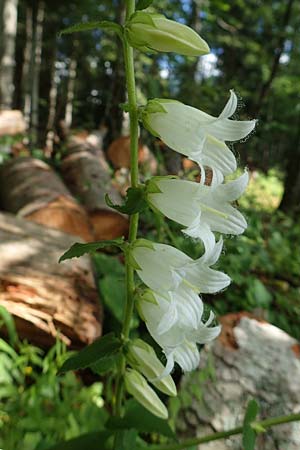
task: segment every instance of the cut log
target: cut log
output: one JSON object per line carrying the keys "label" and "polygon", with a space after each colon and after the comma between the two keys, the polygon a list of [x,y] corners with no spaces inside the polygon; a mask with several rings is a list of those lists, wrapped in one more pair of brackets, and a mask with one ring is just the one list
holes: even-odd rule
{"label": "cut log", "polygon": [[7,214],[0,213],[0,302],[15,318],[18,333],[21,338],[25,338],[36,344],[48,347],[53,345],[58,334],[62,340],[73,347],[79,347],[91,342],[101,334],[102,313],[91,269],[90,259],[87,257],[77,258],[58,264],[58,259],[75,240],[66,234]]}
{"label": "cut log", "polygon": [[42,161],[32,158],[17,158],[9,161],[1,166],[0,175],[0,183],[1,189],[0,198],[0,202],[2,209],[38,223],[43,224],[80,237],[85,240],[93,240],[93,237],[87,215],[84,210],[71,195],[57,174],[53,171],[51,167]]}
{"label": "cut log", "polygon": [[109,195],[113,203],[120,204],[122,201],[120,194],[113,185],[109,167],[102,151],[98,150],[96,154],[84,150],[79,152],[77,148],[75,152],[70,154],[63,159],[61,167],[62,174],[65,181],[71,191],[81,202],[85,207],[88,213],[90,221],[93,227],[93,232],[96,240],[107,239],[112,239],[119,236],[127,235],[128,231],[128,218],[122,215],[108,207],[105,201],[105,193]]}
{"label": "cut log", "polygon": [[[109,160],[112,164],[115,169],[124,168],[130,168],[130,136],[122,136],[112,142],[107,151],[107,156]],[[148,147],[139,141],[138,156],[138,160],[143,172],[153,175],[157,174],[157,162],[154,156]]]}
{"label": "cut log", "polygon": [[23,116],[20,110],[2,110],[0,113],[0,136],[4,136],[8,135],[11,136],[24,133],[26,130],[26,124]]}
{"label": "cut log", "polygon": [[[204,349],[201,353],[201,361],[199,371],[184,376],[181,385],[182,391],[191,396],[191,401],[188,406],[184,408],[178,420],[178,426],[181,435],[186,435],[196,434],[200,436],[233,428],[243,423],[247,402],[253,397],[260,405],[260,411],[258,420],[287,414],[300,412],[300,347],[298,342],[280,329],[266,322],[255,319],[248,313],[226,315],[221,321],[223,326],[220,338]],[[257,438],[255,450],[298,450],[300,446],[300,421],[271,428],[265,433],[260,433]],[[236,436],[229,439],[200,445],[199,450],[235,450],[242,449],[241,436]],[[195,394],[196,384],[199,393],[198,398]]]}

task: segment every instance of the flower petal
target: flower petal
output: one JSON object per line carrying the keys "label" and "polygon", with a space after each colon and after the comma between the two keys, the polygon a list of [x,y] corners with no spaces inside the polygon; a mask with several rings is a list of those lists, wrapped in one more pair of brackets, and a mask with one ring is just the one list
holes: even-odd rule
{"label": "flower petal", "polygon": [[237,106],[237,97],[233,90],[230,90],[230,97],[221,113],[218,118],[221,119],[225,118],[229,118],[235,113]]}
{"label": "flower petal", "polygon": [[181,367],[184,372],[188,372],[194,370],[199,366],[200,360],[200,355],[197,347],[195,343],[191,342],[186,342],[179,346],[174,350],[174,359]]}
{"label": "flower petal", "polygon": [[[199,156],[199,160],[201,160],[201,163],[215,169],[219,170],[225,176],[235,171],[237,167],[236,159],[234,155],[224,142],[221,141],[210,135],[208,135],[205,141],[201,155]],[[197,163],[198,162],[195,157],[194,159]],[[192,155],[190,158],[192,159]]]}
{"label": "flower petal", "polygon": [[204,326],[206,325],[201,324],[201,326],[195,331],[191,332],[188,336],[188,338],[199,344],[204,344],[209,342],[219,336],[219,335],[221,331],[221,326],[209,327]]}
{"label": "flower petal", "polygon": [[212,124],[206,125],[205,128],[206,132],[211,135],[218,139],[225,141],[237,141],[242,139],[252,132],[256,124],[256,120],[244,121],[240,121],[228,119],[218,119]]}
{"label": "flower petal", "polygon": [[199,212],[199,215],[195,221],[187,228],[182,230],[183,233],[190,236],[191,237],[201,239],[204,245],[205,249],[205,250],[210,252],[214,248],[215,242],[215,237],[213,233],[210,228],[204,221],[200,220],[201,215]]}
{"label": "flower petal", "polygon": [[247,171],[245,171],[244,174],[233,181],[223,184],[217,187],[215,194],[221,199],[226,201],[229,202],[233,201],[240,197],[244,192],[248,184],[249,180],[249,175]]}

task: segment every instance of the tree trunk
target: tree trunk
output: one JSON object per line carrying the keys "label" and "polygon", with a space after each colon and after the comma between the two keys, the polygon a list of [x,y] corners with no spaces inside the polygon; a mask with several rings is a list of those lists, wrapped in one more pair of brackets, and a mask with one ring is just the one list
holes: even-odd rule
{"label": "tree trunk", "polygon": [[9,161],[1,167],[0,174],[0,184],[1,188],[0,201],[3,210],[14,213],[25,218],[60,230],[75,235],[79,236],[84,240],[91,241],[93,238],[87,216],[83,209],[72,196],[56,173],[45,163],[39,160],[31,158],[17,158]]}
{"label": "tree trunk", "polygon": [[[65,115],[65,123],[68,128],[71,128],[72,123],[73,109],[73,105],[75,89],[75,83],[77,72],[77,62],[75,58],[75,56],[73,56],[70,61],[69,68],[69,77],[67,87],[67,97]],[[76,47],[76,43],[74,43],[74,47]]]}
{"label": "tree trunk", "polygon": [[57,100],[58,88],[57,84],[56,61],[56,48],[53,57],[52,67],[51,74],[51,82],[49,94],[49,109],[46,130],[46,144],[47,154],[46,156],[50,157],[53,153],[53,148],[55,132],[54,130],[55,126],[56,110]]}
{"label": "tree trunk", "polygon": [[3,7],[3,25],[2,40],[3,38],[2,47],[2,57],[0,63],[0,109],[12,109],[14,86],[13,81],[14,77],[15,57],[15,46],[17,27],[17,14],[18,0],[5,0]]}
{"label": "tree trunk", "polygon": [[[230,429],[242,424],[249,399],[254,398],[260,405],[259,415],[260,419],[299,412],[300,398],[300,363],[299,359],[300,349],[299,343],[283,331],[263,321],[259,321],[247,313],[227,314],[222,319],[222,333],[220,337],[201,352],[201,360],[199,370],[190,374],[185,375],[181,383],[181,389],[185,396],[185,405],[176,421],[181,435],[190,436],[194,434],[201,436]],[[298,450],[300,446],[300,422],[276,426],[265,433],[259,433],[255,447],[256,450]],[[228,439],[200,445],[198,450],[233,450],[242,449],[242,439],[240,435]]]}
{"label": "tree trunk", "polygon": [[128,234],[128,218],[120,214],[107,206],[105,199],[105,195],[107,192],[114,203],[120,204],[122,201],[121,197],[116,188],[113,186],[109,167],[102,151],[98,150],[95,154],[85,149],[80,152],[77,146],[74,151],[66,157],[64,159],[61,166],[62,173],[65,181],[72,193],[78,198],[85,207],[88,212],[93,228],[94,235],[97,240],[104,239],[111,239]]}
{"label": "tree trunk", "polygon": [[34,30],[33,47],[34,62],[32,74],[32,79],[31,114],[31,145],[32,147],[36,146],[38,141],[39,123],[39,96],[40,74],[41,64],[42,48],[43,26],[45,9],[45,5],[44,1],[39,1],[38,4],[37,9],[35,26]]}
{"label": "tree trunk", "polygon": [[14,317],[20,338],[25,338],[36,344],[48,347],[53,345],[57,336],[69,345],[80,347],[91,342],[101,334],[102,313],[93,278],[91,274],[91,265],[88,256],[67,261],[58,265],[58,259],[74,241],[73,238],[59,231],[44,227],[7,214],[0,213],[0,305],[4,306]]}
{"label": "tree trunk", "polygon": [[30,126],[31,110],[31,85],[33,66],[33,12],[31,4],[27,4],[26,9],[26,41],[24,51],[24,59],[22,77],[23,103],[23,110],[24,116],[28,130]]}
{"label": "tree trunk", "polygon": [[288,159],[285,176],[284,187],[284,193],[280,204],[279,209],[287,213],[293,213],[295,214],[300,212],[300,116],[299,114],[297,128],[297,133],[293,140],[290,143],[289,151],[287,153],[287,159]]}

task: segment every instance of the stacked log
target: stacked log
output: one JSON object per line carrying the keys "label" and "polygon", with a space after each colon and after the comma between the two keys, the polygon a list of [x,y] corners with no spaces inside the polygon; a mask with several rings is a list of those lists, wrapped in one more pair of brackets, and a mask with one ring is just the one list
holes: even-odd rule
{"label": "stacked log", "polygon": [[[191,400],[187,406],[183,408],[178,418],[178,429],[181,435],[189,436],[196,434],[200,436],[230,429],[242,424],[247,404],[249,400],[254,398],[261,405],[258,420],[283,415],[300,412],[300,345],[296,340],[280,329],[264,321],[255,318],[248,313],[237,313],[224,316],[221,320],[223,326],[220,338],[207,346],[201,353],[201,359],[199,371],[184,376],[181,384],[181,388],[187,397],[191,396]],[[300,422],[295,422],[278,426],[258,435],[255,450],[298,450],[300,446]],[[236,450],[242,448],[241,436],[232,436],[231,438],[201,445],[200,450]],[[198,395],[194,394],[198,389]]]}
{"label": "stacked log", "polygon": [[85,211],[72,196],[59,177],[50,166],[40,160],[28,157],[11,159],[1,166],[0,175],[0,184],[1,188],[0,199],[0,205],[4,210],[18,215],[32,221],[75,235],[79,236],[85,241],[93,240],[91,229]]}
{"label": "stacked log", "polygon": [[[107,151],[107,156],[109,160],[112,164],[115,169],[126,168],[130,168],[130,136],[122,136],[112,142]],[[148,147],[139,140],[138,154],[138,158],[139,164],[143,172],[153,175],[157,174],[157,162],[154,156]]]}
{"label": "stacked log", "polygon": [[69,146],[67,155],[63,160],[61,166],[62,175],[67,185],[73,194],[77,197],[87,210],[88,216],[93,228],[93,233],[96,240],[101,240],[112,239],[121,236],[126,236],[128,232],[128,218],[108,207],[105,201],[105,193],[109,195],[114,204],[122,204],[122,199],[112,180],[110,169],[106,160],[104,154],[100,148],[91,151],[84,145]]}
{"label": "stacked log", "polygon": [[20,110],[2,110],[0,113],[0,136],[7,136],[7,135],[11,136],[24,133],[26,129],[26,124],[23,116]]}
{"label": "stacked log", "polygon": [[0,304],[6,308],[14,317],[20,338],[25,338],[38,345],[47,347],[52,346],[58,336],[67,344],[77,348],[90,343],[101,334],[102,327],[101,322],[102,314],[99,301],[92,274],[90,261],[88,257],[74,259],[58,264],[58,258],[74,243],[74,238],[57,230],[42,226],[8,214],[0,213]]}

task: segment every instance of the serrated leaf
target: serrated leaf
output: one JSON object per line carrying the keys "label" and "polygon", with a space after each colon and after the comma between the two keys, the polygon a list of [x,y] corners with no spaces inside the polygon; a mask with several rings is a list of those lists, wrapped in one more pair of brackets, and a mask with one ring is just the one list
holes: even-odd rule
{"label": "serrated leaf", "polygon": [[252,428],[251,424],[255,419],[257,415],[259,410],[259,406],[257,402],[254,400],[250,400],[247,406],[247,407],[244,419],[243,428],[243,434],[242,438],[243,446],[244,450],[255,450],[256,433],[254,429]]}
{"label": "serrated leaf", "polygon": [[132,214],[138,213],[146,209],[148,205],[146,200],[145,193],[145,188],[128,188],[125,200],[123,205],[117,205],[113,203],[107,193],[105,196],[105,200],[108,206],[122,213],[131,215]]}
{"label": "serrated leaf", "polygon": [[148,8],[153,2],[153,0],[138,0],[137,4],[136,5],[136,10],[142,10]]}
{"label": "serrated leaf", "polygon": [[84,22],[76,24],[73,25],[63,30],[59,33],[59,35],[76,33],[77,32],[89,31],[97,29],[107,29],[105,30],[120,32],[121,28],[119,25],[113,22],[107,21],[95,21],[91,22]]}
{"label": "serrated leaf", "polygon": [[172,439],[177,439],[174,433],[166,420],[161,419],[157,417],[152,414],[137,402],[134,399],[127,401],[125,413],[124,417],[120,419],[118,418],[112,417],[108,420],[107,424],[107,428],[116,430],[121,429],[130,429],[134,428],[140,432],[145,432],[149,433],[156,432],[161,434]]}
{"label": "serrated leaf", "polygon": [[94,364],[108,364],[108,361],[112,356],[117,354],[121,348],[122,344],[121,340],[114,335],[113,333],[109,333],[100,338],[96,340],[91,344],[87,346],[76,354],[65,361],[62,366],[58,372],[60,374],[67,371],[74,370],[83,369],[90,366]]}
{"label": "serrated leaf", "polygon": [[75,243],[60,257],[59,262],[76,257],[80,257],[87,253],[93,253],[100,249],[104,248],[108,246],[116,246],[122,249],[124,245],[124,238],[117,238],[113,240],[98,241],[89,243]]}
{"label": "serrated leaf", "polygon": [[85,448],[89,450],[99,450],[99,448],[104,449],[104,445],[108,438],[112,436],[112,433],[108,431],[104,431],[100,432],[94,432],[85,434],[67,441],[60,442],[46,450],[81,450]]}

